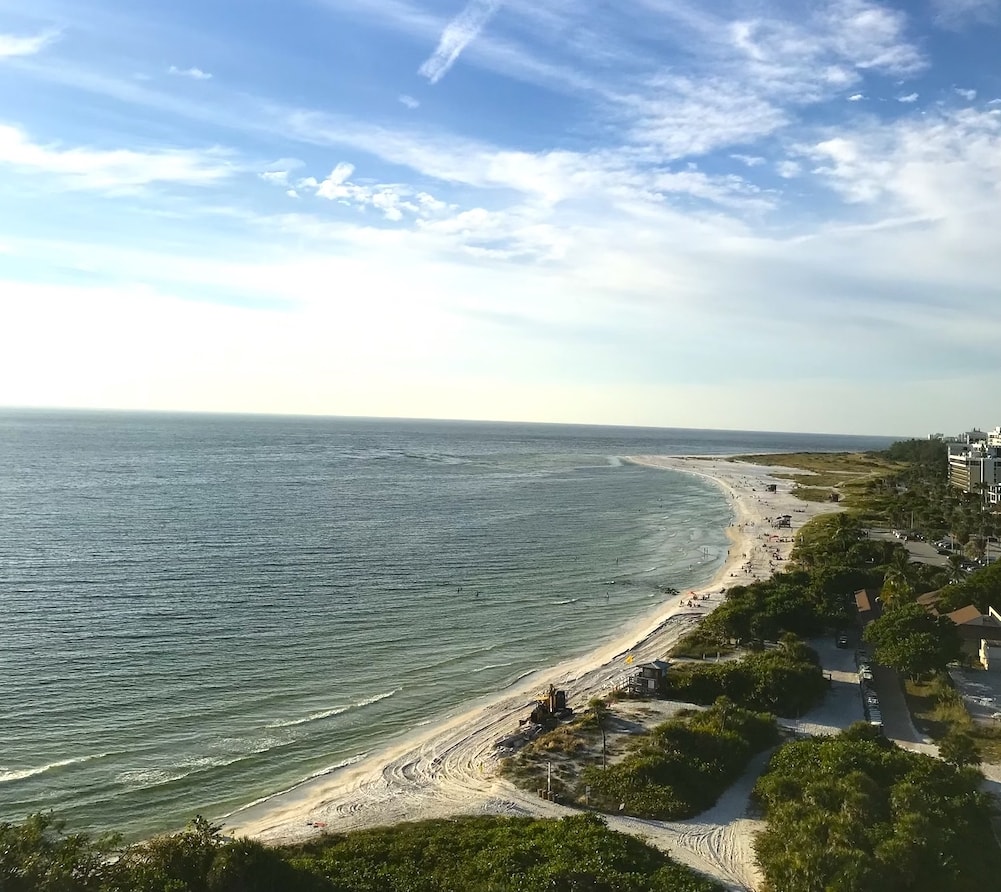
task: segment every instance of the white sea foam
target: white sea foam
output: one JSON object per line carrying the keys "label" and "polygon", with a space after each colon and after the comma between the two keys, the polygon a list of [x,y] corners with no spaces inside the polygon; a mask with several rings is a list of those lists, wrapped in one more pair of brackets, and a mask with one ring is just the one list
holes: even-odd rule
{"label": "white sea foam", "polygon": [[368,754],[363,752],[352,757],[350,757],[318,771],[310,775],[310,779],[327,775],[341,769],[357,763],[363,759]]}
{"label": "white sea foam", "polygon": [[576,603],[581,599],[578,598],[572,598],[568,599],[558,600],[551,603],[558,606],[571,604]]}
{"label": "white sea foam", "polygon": [[105,757],[109,753],[102,753],[61,760],[35,767],[19,769],[6,768],[0,767],[0,783],[14,782],[45,773],[52,770]]}
{"label": "white sea foam", "polygon": [[402,690],[402,688],[397,688],[392,691],[376,695],[359,701],[352,705],[355,708],[359,708],[370,705],[393,696],[394,695]]}
{"label": "white sea foam", "polygon": [[286,720],[279,720],[269,723],[268,727],[272,728],[300,726],[311,722],[318,721],[341,714],[351,708],[351,705],[342,705],[325,710],[313,713],[307,716],[301,718]]}
{"label": "white sea foam", "polygon": [[388,698],[399,692],[403,688],[398,688],[394,690],[376,695],[347,705],[341,705],[324,710],[312,713],[304,717],[286,720],[277,720],[267,724],[268,728],[276,728],[297,727],[336,716],[344,713],[352,709],[360,708]]}
{"label": "white sea foam", "polygon": [[506,662],[499,664],[488,664],[478,668],[471,671],[474,673],[478,673],[490,670],[490,669],[503,668],[514,664],[510,662]]}
{"label": "white sea foam", "polygon": [[121,772],[115,778],[116,782],[132,790],[143,789],[158,786],[182,779],[192,773],[191,771],[179,771],[160,768],[147,768],[145,769],[132,769]]}

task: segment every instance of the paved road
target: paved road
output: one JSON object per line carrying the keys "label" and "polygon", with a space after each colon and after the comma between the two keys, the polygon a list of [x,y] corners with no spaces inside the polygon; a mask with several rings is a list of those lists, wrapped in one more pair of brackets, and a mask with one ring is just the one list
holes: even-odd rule
{"label": "paved road", "polygon": [[875,664],[873,666],[874,685],[878,698],[883,721],[884,735],[894,741],[917,744],[928,742],[914,727],[904,695],[901,680],[897,671]]}
{"label": "paved road", "polygon": [[895,537],[890,530],[869,530],[869,537],[875,540],[892,541],[902,545],[907,549],[911,556],[912,561],[929,564],[935,566],[944,567],[948,565],[948,556],[940,555],[935,548],[926,542],[918,541],[911,541],[903,542]]}
{"label": "paved road", "polygon": [[[920,541],[911,541],[903,542],[895,537],[890,530],[873,529],[869,531],[869,537],[875,540],[892,541],[903,545],[909,552],[913,561],[944,567],[948,565],[948,556],[939,554],[935,547],[926,542]],[[992,563],[1001,560],[1001,545],[994,543],[987,543],[987,557]]]}

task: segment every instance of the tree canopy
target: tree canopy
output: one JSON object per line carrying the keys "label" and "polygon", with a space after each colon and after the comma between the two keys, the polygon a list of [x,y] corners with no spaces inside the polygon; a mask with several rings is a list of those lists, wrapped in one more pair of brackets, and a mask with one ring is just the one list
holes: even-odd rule
{"label": "tree canopy", "polygon": [[992,809],[989,797],[978,789],[981,776],[975,770],[957,767],[926,755],[901,750],[861,723],[833,738],[817,738],[789,743],[776,752],[754,791],[766,812],[767,826],[754,845],[770,892],[954,892],[994,887],[1001,868],[1001,855],[990,828]]}
{"label": "tree canopy", "polygon": [[932,615],[920,605],[912,602],[889,608],[865,629],[864,639],[875,646],[875,657],[878,662],[913,677],[919,677],[937,670],[944,670],[949,663],[959,658],[961,641],[955,624],[946,617]]}
{"label": "tree canopy", "polygon": [[721,892],[721,887],[671,860],[669,856],[633,837],[610,831],[598,816],[584,813],[559,820],[488,817],[473,817],[409,823],[323,838],[296,846],[269,848],[249,839],[226,839],[219,828],[199,818],[187,831],[129,846],[110,857],[112,841],[65,833],[64,825],[48,816],[34,816],[21,824],[0,823],[0,889],[4,892],[397,892],[534,892],[540,890],[615,892]]}

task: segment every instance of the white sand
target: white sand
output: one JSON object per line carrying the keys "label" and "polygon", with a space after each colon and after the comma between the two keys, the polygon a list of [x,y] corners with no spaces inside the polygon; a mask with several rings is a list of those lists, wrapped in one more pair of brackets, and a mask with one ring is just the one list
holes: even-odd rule
{"label": "white sand", "polygon": [[[497,775],[501,755],[496,741],[515,732],[535,697],[552,683],[567,690],[570,705],[578,708],[624,681],[634,671],[625,661],[630,654],[636,664],[664,656],[673,643],[721,600],[722,588],[768,577],[787,560],[795,530],[818,513],[837,509],[833,504],[802,502],[791,495],[792,482],[768,477],[775,469],[715,458],[642,456],[632,460],[640,464],[697,474],[717,483],[731,498],[735,521],[728,531],[732,542],[726,563],[710,585],[664,604],[658,612],[618,640],[584,656],[532,674],[517,685],[461,714],[330,776],[318,778],[260,804],[240,810],[227,819],[227,831],[275,842],[292,842],[326,831],[340,832],[407,821],[467,814],[511,814],[549,816],[572,814],[574,810],[533,797]],[[693,821],[667,823],[617,817],[609,818],[610,827],[636,834],[733,889],[754,888],[757,882],[751,849],[752,833],[761,826],[743,818],[749,791],[766,760],[759,758],[746,777],[710,811]],[[775,530],[766,518],[791,514],[793,530]],[[691,594],[711,596],[692,609],[684,606]],[[778,485],[775,494],[764,491],[767,483]]]}

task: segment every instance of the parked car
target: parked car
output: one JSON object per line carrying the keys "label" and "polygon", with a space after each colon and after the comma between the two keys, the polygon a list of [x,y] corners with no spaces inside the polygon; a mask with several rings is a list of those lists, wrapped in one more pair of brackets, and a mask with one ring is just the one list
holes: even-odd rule
{"label": "parked car", "polygon": [[836,640],[836,646],[839,648],[848,648],[848,636],[845,634],[839,634]]}

